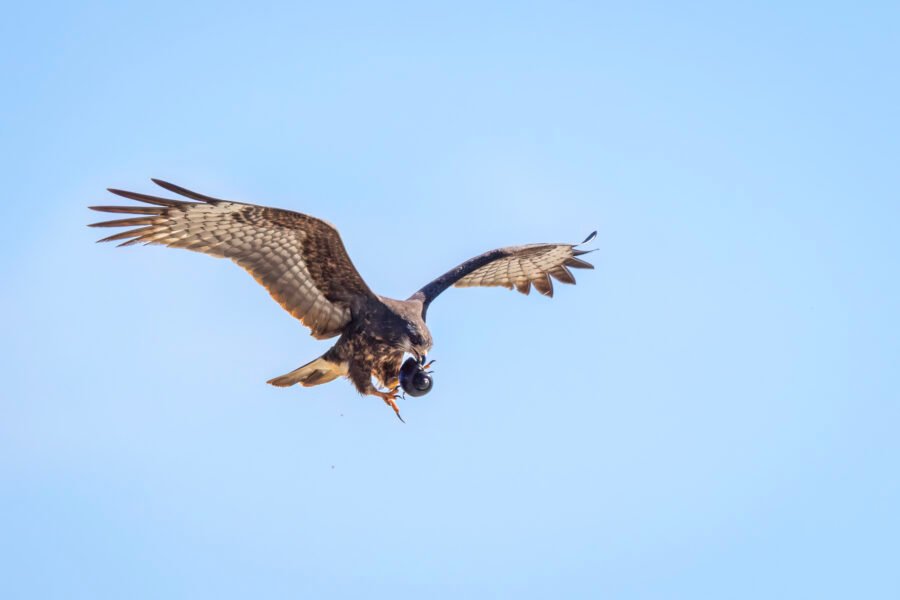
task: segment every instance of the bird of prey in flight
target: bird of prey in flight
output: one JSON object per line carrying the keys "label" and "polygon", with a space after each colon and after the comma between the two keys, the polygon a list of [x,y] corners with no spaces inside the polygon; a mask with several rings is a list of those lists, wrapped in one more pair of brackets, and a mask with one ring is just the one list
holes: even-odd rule
{"label": "bird of prey in flight", "polygon": [[125,241],[119,245],[159,244],[231,259],[251,274],[283,308],[309,328],[313,337],[323,339],[340,336],[337,343],[316,359],[267,383],[283,387],[300,384],[306,387],[330,382],[340,376],[348,377],[360,393],[380,397],[401,417],[396,401],[402,391],[417,396],[428,392],[432,385],[427,357],[433,341],[425,322],[429,304],[448,287],[501,286],[527,294],[532,286],[544,296],[553,296],[552,277],[561,282],[575,284],[570,268],[590,269],[594,267],[578,257],[588,252],[577,247],[594,239],[595,231],[580,244],[546,243],[500,248],[473,257],[425,285],[404,301],[374,294],[351,262],[336,228],[323,220],[297,212],[209,197],[154,178],[156,185],[192,201],[173,199],[115,189],[109,192],[145,205],[89,207],[96,211],[137,215],[122,219],[93,223],[91,227],[126,227],[130,228],[98,241]]}

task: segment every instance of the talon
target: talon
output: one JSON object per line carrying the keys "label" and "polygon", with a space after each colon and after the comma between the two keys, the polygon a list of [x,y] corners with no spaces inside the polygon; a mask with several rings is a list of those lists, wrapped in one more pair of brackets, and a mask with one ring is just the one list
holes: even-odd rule
{"label": "talon", "polygon": [[436,359],[429,361],[426,365],[425,363],[422,367],[423,370],[430,368],[436,361]]}
{"label": "talon", "polygon": [[387,402],[393,409],[397,417],[401,422],[406,423],[403,419],[400,414],[399,408],[395,401],[395,396],[391,396]]}
{"label": "talon", "polygon": [[394,410],[396,415],[401,422],[405,423],[400,414],[399,408],[395,400],[400,397],[396,392],[398,388],[396,387],[387,392],[376,391],[375,394],[382,398],[388,406],[389,406]]}

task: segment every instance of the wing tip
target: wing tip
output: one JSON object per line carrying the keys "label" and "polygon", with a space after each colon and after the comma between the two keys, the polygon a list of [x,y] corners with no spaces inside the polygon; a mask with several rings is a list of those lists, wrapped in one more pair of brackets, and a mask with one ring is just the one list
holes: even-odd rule
{"label": "wing tip", "polygon": [[[595,269],[594,265],[578,258],[575,257],[581,254],[573,253],[573,256],[565,260],[563,264],[569,268],[584,269]],[[582,254],[587,252],[581,252]]]}
{"label": "wing tip", "polygon": [[169,190],[173,187],[178,187],[173,184],[159,178],[150,177],[150,181],[158,186],[163,188]]}
{"label": "wing tip", "polygon": [[153,183],[171,192],[194,200],[211,204],[215,204],[220,202],[224,202],[224,200],[198,193],[183,187],[158,178],[150,178]]}

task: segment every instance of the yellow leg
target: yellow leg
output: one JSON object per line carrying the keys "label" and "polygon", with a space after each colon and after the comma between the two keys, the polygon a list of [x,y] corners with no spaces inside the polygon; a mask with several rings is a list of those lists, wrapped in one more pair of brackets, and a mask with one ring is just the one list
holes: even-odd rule
{"label": "yellow leg", "polygon": [[401,416],[396,400],[400,397],[398,394],[399,386],[394,385],[389,391],[382,391],[375,389],[371,393],[383,399],[385,403],[395,411],[396,415],[401,422],[405,422]]}

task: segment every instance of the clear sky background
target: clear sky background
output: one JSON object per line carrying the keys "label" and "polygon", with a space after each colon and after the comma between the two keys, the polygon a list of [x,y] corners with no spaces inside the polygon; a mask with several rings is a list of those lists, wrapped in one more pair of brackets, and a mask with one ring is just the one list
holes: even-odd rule
{"label": "clear sky background", "polygon": [[[0,374],[0,597],[19,598],[456,598],[461,597],[748,598],[900,598],[900,425],[898,359],[900,180],[900,17],[896,3],[548,3],[342,4],[24,2],[6,6],[0,28],[0,162],[3,173]],[[450,290],[429,311],[437,373],[432,394],[402,402],[405,426],[378,399],[360,398],[346,380],[313,389],[276,389],[263,383],[326,350],[234,264],[183,251],[98,245],[87,205],[112,202],[106,186],[154,192],[148,177],[160,177],[209,194],[308,212],[336,223],[359,270],[377,292],[401,299],[454,264],[494,246],[544,241],[578,241],[597,228],[595,271],[578,271],[578,286],[558,286],[554,300],[496,289]]]}

